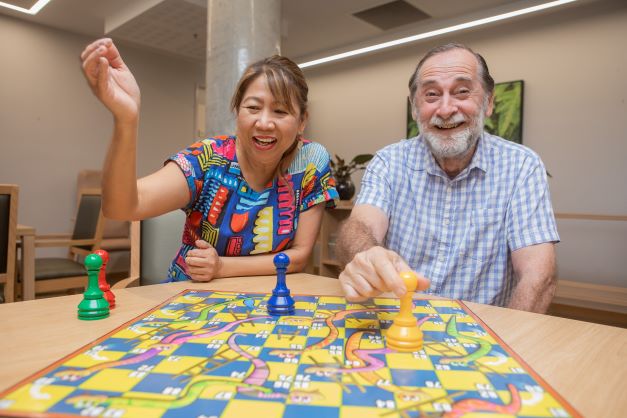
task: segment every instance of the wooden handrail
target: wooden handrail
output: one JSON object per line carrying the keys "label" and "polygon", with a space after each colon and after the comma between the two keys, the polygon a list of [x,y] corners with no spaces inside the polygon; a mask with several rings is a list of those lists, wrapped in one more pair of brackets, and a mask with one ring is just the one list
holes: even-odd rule
{"label": "wooden handrail", "polygon": [[588,220],[616,221],[627,221],[627,216],[623,215],[610,215],[588,214],[566,213],[555,213],[555,217],[558,219],[565,219]]}

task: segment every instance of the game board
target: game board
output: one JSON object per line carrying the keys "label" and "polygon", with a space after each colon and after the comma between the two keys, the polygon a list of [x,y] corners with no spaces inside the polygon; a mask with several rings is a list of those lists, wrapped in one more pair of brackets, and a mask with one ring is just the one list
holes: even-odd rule
{"label": "game board", "polygon": [[580,415],[539,377],[461,302],[450,300],[415,300],[414,311],[424,335],[424,349],[413,353],[398,353],[385,348],[385,333],[398,311],[398,299],[377,298],[366,304],[348,303],[344,298],[327,296],[294,296],[297,311],[291,316],[271,317],[266,310],[267,294],[186,290],[143,315],[0,394],[0,416],[81,416],[163,418],[186,417],[256,417],[341,418],[442,416],[453,417],[487,415],[533,417],[568,417]]}

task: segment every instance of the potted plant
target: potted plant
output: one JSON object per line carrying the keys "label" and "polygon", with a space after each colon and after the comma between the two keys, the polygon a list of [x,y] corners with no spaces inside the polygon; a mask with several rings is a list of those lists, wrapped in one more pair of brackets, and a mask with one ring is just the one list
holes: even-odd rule
{"label": "potted plant", "polygon": [[350,200],[354,195],[355,191],[355,187],[351,179],[351,174],[356,171],[364,169],[369,161],[373,158],[373,154],[360,154],[354,157],[350,162],[346,163],[344,159],[335,154],[335,159],[331,159],[330,164],[332,173],[336,180],[336,187],[341,200]]}

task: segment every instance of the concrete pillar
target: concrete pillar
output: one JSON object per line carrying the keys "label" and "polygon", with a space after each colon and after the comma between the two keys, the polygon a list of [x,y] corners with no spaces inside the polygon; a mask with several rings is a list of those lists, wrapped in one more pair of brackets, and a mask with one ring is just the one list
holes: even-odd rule
{"label": "concrete pillar", "polygon": [[228,106],[237,83],[245,68],[251,63],[265,57],[280,53],[281,25],[281,0],[208,0],[206,68],[206,135],[235,134],[235,118]]}

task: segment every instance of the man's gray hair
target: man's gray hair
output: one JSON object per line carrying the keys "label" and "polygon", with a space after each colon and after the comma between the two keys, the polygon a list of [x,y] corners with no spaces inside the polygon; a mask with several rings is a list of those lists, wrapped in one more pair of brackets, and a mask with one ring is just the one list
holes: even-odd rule
{"label": "man's gray hair", "polygon": [[449,43],[447,44],[435,47],[428,51],[425,55],[419,62],[409,81],[410,99],[413,106],[414,102],[414,98],[418,87],[418,75],[421,68],[425,61],[435,55],[456,49],[463,49],[473,54],[477,59],[479,66],[479,75],[482,85],[487,97],[488,97],[493,93],[494,87],[494,81],[490,73],[485,59],[479,54],[475,52],[468,46],[458,43]]}

